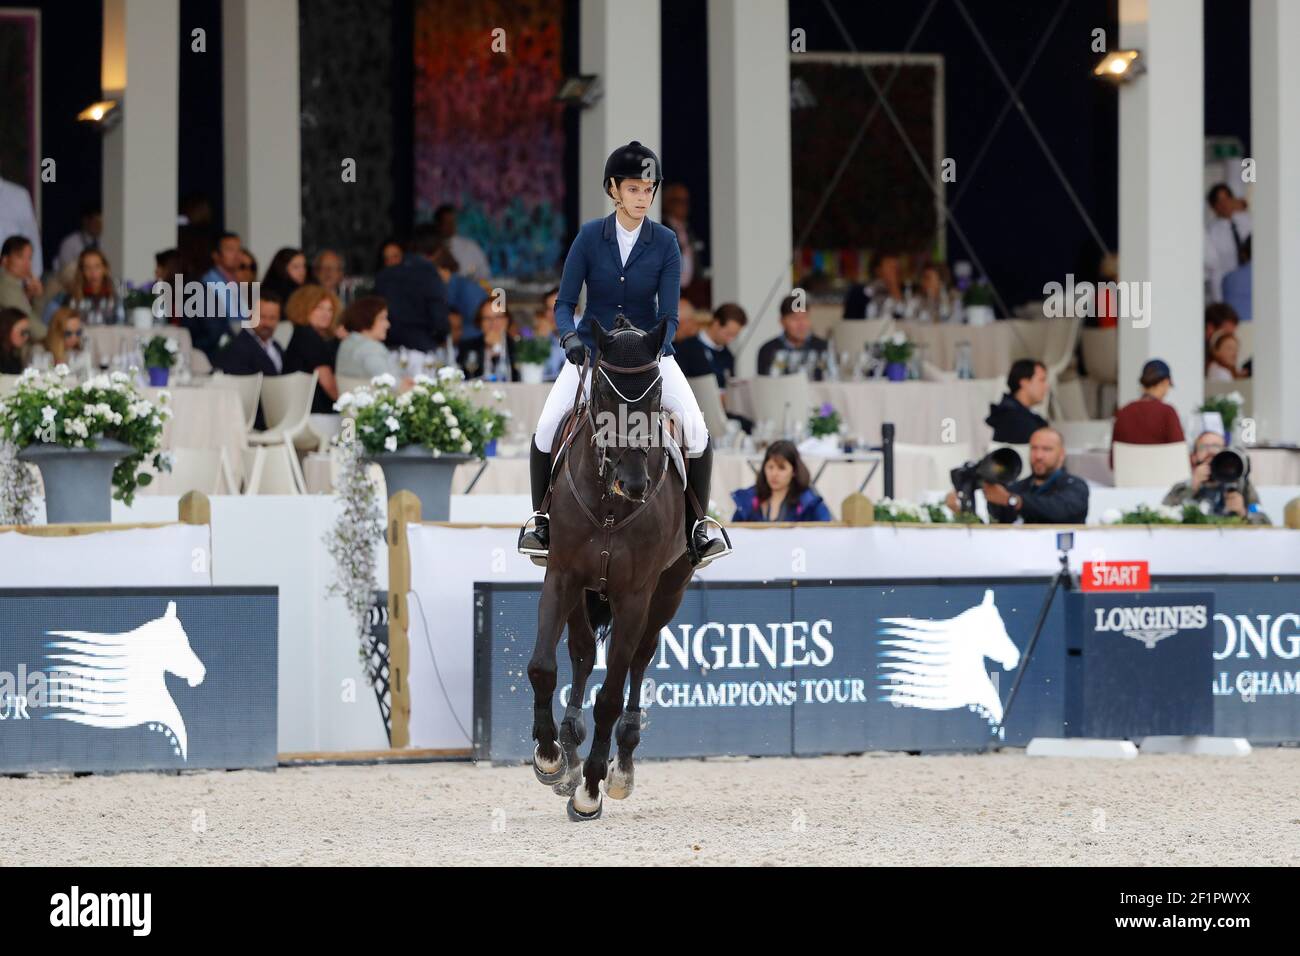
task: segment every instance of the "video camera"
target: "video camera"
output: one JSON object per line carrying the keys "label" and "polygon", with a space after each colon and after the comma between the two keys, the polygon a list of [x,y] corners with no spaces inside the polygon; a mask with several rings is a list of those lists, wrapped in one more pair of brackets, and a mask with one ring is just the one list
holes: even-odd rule
{"label": "video camera", "polygon": [[951,470],[950,477],[957,495],[962,513],[974,513],[974,493],[977,486],[985,483],[1006,485],[1016,480],[1020,475],[1022,464],[1019,454],[1012,448],[1004,447],[993,450],[977,462],[968,462]]}

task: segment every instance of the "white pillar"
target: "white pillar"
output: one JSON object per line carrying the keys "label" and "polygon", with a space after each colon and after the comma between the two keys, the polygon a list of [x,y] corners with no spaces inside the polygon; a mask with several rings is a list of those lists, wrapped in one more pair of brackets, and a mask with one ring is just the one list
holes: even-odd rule
{"label": "white pillar", "polygon": [[[598,75],[602,96],[594,106],[580,113],[579,210],[581,221],[607,216],[614,208],[600,188],[605,161],[615,148],[635,140],[657,153],[669,178],[673,177],[673,161],[663,152],[661,136],[661,24],[659,0],[582,0],[580,14],[580,73]],[[659,219],[657,200],[649,215]]]}
{"label": "white pillar", "polygon": [[103,136],[102,176],[104,229],[100,243],[116,278],[139,282],[153,281],[156,252],[176,245],[178,177],[178,150],[179,0],[105,0],[101,71],[103,97],[122,100],[123,121]]}
{"label": "white pillar", "polygon": [[746,310],[750,323],[736,356],[738,376],[753,375],[759,345],[779,333],[778,306],[791,287],[792,221],[789,80],[790,35],[786,0],[710,0],[708,10],[712,303],[736,302]]}
{"label": "white pillar", "polygon": [[[239,233],[264,270],[278,247],[298,247],[301,241],[301,210],[298,0],[223,0],[223,57],[225,200],[225,228]],[[347,153],[340,147],[339,171]]]}
{"label": "white pillar", "polygon": [[1138,397],[1140,369],[1149,358],[1163,358],[1170,366],[1175,387],[1169,398],[1187,425],[1204,392],[1203,283],[1203,0],[1121,0],[1119,46],[1141,50],[1148,72],[1119,89],[1119,270],[1121,282],[1145,283],[1150,292],[1149,326],[1138,328],[1133,318],[1121,316],[1119,326],[1119,397],[1121,404]]}
{"label": "white pillar", "polygon": [[1254,325],[1253,400],[1258,439],[1300,441],[1300,337],[1300,290],[1296,282],[1296,266],[1300,261],[1300,185],[1295,176],[1300,167],[1300,56],[1300,5],[1291,0],[1251,0],[1251,93],[1252,151],[1256,172],[1252,201],[1253,321]]}

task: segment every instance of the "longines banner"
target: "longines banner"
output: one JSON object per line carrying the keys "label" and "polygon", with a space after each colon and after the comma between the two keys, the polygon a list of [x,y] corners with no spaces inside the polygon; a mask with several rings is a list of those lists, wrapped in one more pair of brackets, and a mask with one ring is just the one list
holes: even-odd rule
{"label": "longines banner", "polygon": [[[1049,579],[948,580],[724,583],[691,585],[675,619],[664,630],[641,691],[649,724],[640,747],[646,756],[768,755],[854,752],[877,749],[929,751],[979,749],[996,741],[1021,746],[1034,736],[1067,736],[1067,614],[1079,615],[1078,605],[1058,593],[1004,728],[1002,704],[1019,670]],[[1124,682],[1136,678],[1147,697],[1168,706],[1128,710],[1091,728],[1120,736],[1179,731],[1248,737],[1259,744],[1300,739],[1300,692],[1296,663],[1300,650],[1300,602],[1295,579],[1270,578],[1226,580],[1156,578],[1153,593],[1093,599],[1087,631],[1074,639],[1095,680],[1074,686],[1071,697],[1094,714],[1124,691]],[[526,760],[531,754],[532,691],[526,671],[536,632],[538,584],[477,584],[475,590],[474,728],[476,756],[497,761]],[[568,701],[571,676],[567,652],[560,646],[556,715]],[[582,704],[588,711],[605,673],[602,646]]]}
{"label": "longines banner", "polygon": [[[672,624],[661,631],[660,646],[641,689],[649,723],[639,750],[649,756],[759,755],[845,753],[879,749],[940,751],[978,749],[997,740],[1003,701],[1018,668],[1049,583],[1048,579],[1012,578],[982,581],[721,583],[690,587]],[[532,691],[526,671],[536,631],[538,586],[483,584],[476,587],[475,746],[480,759],[515,760],[531,756]],[[1063,710],[1063,601],[1056,599],[1004,734],[1007,743],[1022,744],[1035,735],[1060,735]],[[568,702],[571,676],[566,650],[560,647],[557,711]],[[588,709],[605,675],[602,646],[582,705]]]}
{"label": "longines banner", "polygon": [[0,772],[274,767],[276,761],[278,634],[278,593],[276,588],[0,589]]}

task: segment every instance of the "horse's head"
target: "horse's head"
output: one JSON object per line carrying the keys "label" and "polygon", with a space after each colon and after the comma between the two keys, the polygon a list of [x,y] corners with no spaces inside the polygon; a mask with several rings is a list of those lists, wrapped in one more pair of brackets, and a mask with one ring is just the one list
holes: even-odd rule
{"label": "horse's head", "polygon": [[988,588],[981,604],[963,613],[961,617],[971,616],[972,632],[978,636],[980,642],[979,649],[983,654],[1000,664],[1004,670],[1010,670],[1019,664],[1020,652],[1007,633],[1004,623],[994,601],[994,592]]}
{"label": "horse's head", "polygon": [[191,687],[196,686],[204,680],[206,669],[190,646],[188,638],[176,613],[175,601],[169,602],[164,616],[149,623],[153,630],[150,636],[156,642],[160,652],[160,660],[165,670],[185,679]]}
{"label": "horse's head", "polygon": [[596,349],[591,396],[594,427],[593,439],[597,446],[601,471],[607,494],[616,494],[635,502],[644,501],[650,487],[649,450],[660,441],[659,422],[661,407],[662,379],[658,364],[667,329],[663,321],[646,333],[633,326],[620,314],[613,331],[607,332],[595,322]]}

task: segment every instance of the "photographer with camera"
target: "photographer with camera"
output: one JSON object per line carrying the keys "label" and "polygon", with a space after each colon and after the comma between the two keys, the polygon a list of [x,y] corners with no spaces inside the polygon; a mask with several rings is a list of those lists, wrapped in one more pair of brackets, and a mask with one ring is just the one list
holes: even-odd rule
{"label": "photographer with camera", "polygon": [[1236,515],[1255,525],[1268,525],[1272,522],[1259,508],[1258,496],[1248,477],[1248,460],[1244,454],[1226,447],[1224,436],[1217,432],[1207,431],[1201,433],[1195,441],[1191,457],[1192,477],[1173,486],[1163,500],[1163,504],[1177,507],[1189,502],[1207,502],[1215,515]]}
{"label": "photographer with camera", "polygon": [[1065,449],[1062,435],[1051,427],[1042,427],[1031,435],[1029,445],[1031,475],[1023,479],[1006,481],[1007,477],[1019,471],[1019,456],[1009,449],[997,449],[976,465],[953,470],[954,489],[945,501],[952,511],[973,510],[973,486],[976,481],[982,482],[990,519],[997,523],[1015,523],[1018,519],[1027,524],[1084,524],[1087,517],[1089,490],[1084,480],[1067,472],[1064,467]]}

